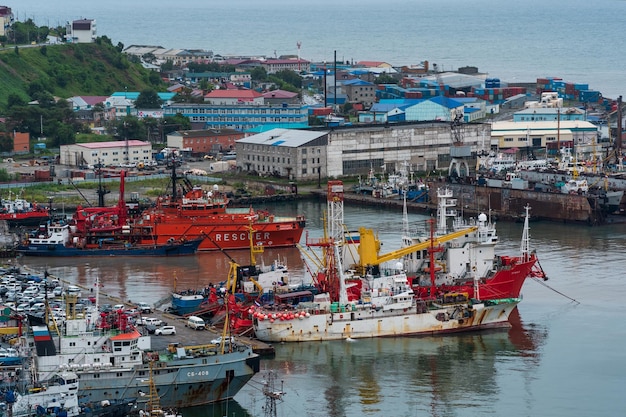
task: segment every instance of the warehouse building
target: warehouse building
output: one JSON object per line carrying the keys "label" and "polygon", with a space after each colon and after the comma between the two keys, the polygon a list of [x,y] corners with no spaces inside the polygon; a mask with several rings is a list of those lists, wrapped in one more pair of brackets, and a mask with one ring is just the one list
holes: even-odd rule
{"label": "warehouse building", "polygon": [[152,150],[150,142],[135,140],[130,140],[126,141],[120,141],[81,143],[60,146],[60,164],[71,166],[84,166],[95,165],[99,163],[105,166],[118,166],[128,163],[144,163],[152,159]]}

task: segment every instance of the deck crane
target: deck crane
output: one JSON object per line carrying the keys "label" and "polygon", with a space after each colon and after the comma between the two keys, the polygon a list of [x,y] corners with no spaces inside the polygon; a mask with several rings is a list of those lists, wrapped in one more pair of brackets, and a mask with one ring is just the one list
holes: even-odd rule
{"label": "deck crane", "polygon": [[380,246],[380,242],[371,229],[361,228],[359,230],[360,239],[359,250],[359,264],[354,266],[358,273],[363,274],[369,266],[376,266],[389,261],[400,258],[411,253],[421,251],[430,248],[432,239],[432,246],[441,244],[472,233],[479,229],[475,226],[471,226],[451,233],[440,236],[381,255],[379,254]]}

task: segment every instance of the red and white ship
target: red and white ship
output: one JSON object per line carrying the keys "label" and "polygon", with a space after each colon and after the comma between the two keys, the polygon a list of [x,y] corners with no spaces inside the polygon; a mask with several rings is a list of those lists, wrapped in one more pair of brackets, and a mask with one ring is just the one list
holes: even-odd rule
{"label": "red and white ship", "polygon": [[[433,291],[440,293],[449,293],[453,292],[469,294],[470,298],[485,300],[507,298],[519,298],[522,287],[527,277],[547,279],[535,253],[529,248],[528,212],[526,217],[519,256],[496,255],[496,246],[498,239],[495,224],[482,212],[477,219],[465,220],[456,210],[457,202],[449,188],[437,190],[438,200],[437,225],[435,229],[418,231],[411,234],[405,212],[403,246],[407,247],[452,233],[460,232],[462,236],[446,242],[442,245],[428,246],[407,255],[404,259],[404,265],[409,276],[413,278],[413,287],[418,297],[426,297]],[[434,251],[434,262],[429,255],[430,251]]]}
{"label": "red and white ship", "polygon": [[6,221],[9,227],[28,226],[37,225],[48,220],[50,217],[50,208],[40,205],[35,202],[32,203],[16,195],[13,200],[9,194],[9,199],[1,199],[0,216],[0,220]]}
{"label": "red and white ship", "polygon": [[[402,262],[397,262],[392,268],[383,269],[381,265],[415,251],[427,250],[430,265],[436,265],[435,254],[440,252],[442,244],[458,245],[472,233],[482,233],[481,225],[473,226],[436,237],[433,230],[427,242],[419,242],[388,254],[378,255],[380,243],[369,230],[361,228],[359,242],[345,239],[343,224],[343,184],[339,181],[330,181],[328,185],[328,214],[330,228],[322,239],[307,240],[307,245],[321,247],[324,253],[318,266],[318,273],[313,276],[320,293],[314,297],[312,302],[291,302],[261,307],[251,307],[248,311],[253,317],[253,326],[257,339],[269,342],[297,342],[452,333],[510,326],[508,317],[520,301],[519,297],[483,297],[478,290],[466,291],[465,280],[449,291],[435,284],[435,269],[429,270],[430,282],[425,293],[414,287],[404,271]],[[343,265],[352,249],[357,249],[359,257],[357,264],[344,270]],[[522,264],[535,264],[536,258],[523,257]],[[527,277],[515,277],[523,282]],[[477,280],[472,283],[478,287]]]}

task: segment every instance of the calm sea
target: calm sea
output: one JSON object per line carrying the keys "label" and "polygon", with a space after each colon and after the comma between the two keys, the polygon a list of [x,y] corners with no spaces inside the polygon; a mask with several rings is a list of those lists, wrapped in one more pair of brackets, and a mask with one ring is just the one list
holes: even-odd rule
{"label": "calm sea", "polygon": [[189,0],[117,0],[97,1],[71,0],[8,0],[4,4],[12,8],[20,20],[31,18],[39,25],[57,26],[78,18],[96,18],[98,35],[104,35],[127,46],[134,44],[157,45],[169,48],[195,48],[211,50],[220,54],[280,56],[286,54],[298,54],[298,41],[302,58],[314,61],[332,61],[336,50],[338,59],[343,61],[380,60],[397,66],[416,64],[426,60],[447,71],[470,65],[506,82],[528,82],[544,77],[559,77],[568,82],[589,84],[590,88],[613,98],[623,94],[626,83],[626,55],[618,47],[623,44],[623,18],[626,14],[626,2],[622,0],[530,0],[510,2],[491,0],[466,1],[462,0],[374,0],[344,1],[322,0],[233,0],[225,2]]}
{"label": "calm sea", "polygon": [[[596,228],[551,223],[531,223],[532,245],[549,277],[548,288],[534,281],[526,282],[518,313],[512,317],[513,327],[509,330],[440,337],[384,339],[276,345],[276,357],[262,361],[263,370],[228,404],[183,410],[184,417],[263,416],[267,408],[262,386],[267,371],[274,370],[277,376],[276,388],[286,391],[283,402],[277,404],[277,416],[348,417],[367,416],[465,416],[552,417],[623,416],[626,412],[626,365],[623,354],[626,343],[626,310],[622,304],[626,297],[624,250],[626,246],[626,223]],[[174,258],[161,261],[122,258],[79,260],[22,258],[21,263],[87,286],[93,285],[97,276],[103,284],[103,292],[126,299],[155,302],[166,297],[174,285],[196,287],[225,279],[228,261],[222,254],[208,253],[189,258]],[[398,249],[402,222],[401,210],[345,206],[345,222],[350,228],[369,227],[378,231],[383,242],[382,253]],[[325,205],[312,200],[265,207],[279,214],[303,213],[308,219],[307,228],[311,236],[320,236]],[[498,226],[499,254],[515,254],[519,252],[522,224],[500,222]],[[273,250],[261,255],[264,262],[269,263],[278,256],[286,258],[293,275],[303,274],[303,263],[297,250]],[[426,216],[410,212],[411,222],[423,221]],[[235,254],[237,261],[245,263],[248,254],[243,251]],[[579,305],[565,296],[579,300]]]}

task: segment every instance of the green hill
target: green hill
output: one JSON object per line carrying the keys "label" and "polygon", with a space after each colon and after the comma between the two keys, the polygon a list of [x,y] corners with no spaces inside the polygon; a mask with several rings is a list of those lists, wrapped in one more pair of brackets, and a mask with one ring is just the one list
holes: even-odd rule
{"label": "green hill", "polygon": [[68,98],[77,95],[109,95],[115,91],[142,91],[148,89],[160,90],[166,87],[157,73],[145,69],[137,62],[132,62],[106,39],[98,38],[96,43],[86,44],[71,44],[36,46],[23,46],[16,48],[8,48],[0,51],[0,107],[6,107],[9,94],[15,94],[27,102],[31,99],[28,93],[42,88],[57,97]]}

